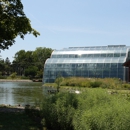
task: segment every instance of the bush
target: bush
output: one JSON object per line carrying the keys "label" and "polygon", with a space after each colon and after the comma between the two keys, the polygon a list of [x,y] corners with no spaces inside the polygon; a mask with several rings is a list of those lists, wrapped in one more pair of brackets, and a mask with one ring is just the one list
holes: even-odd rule
{"label": "bush", "polygon": [[42,109],[41,107],[42,111],[44,120],[45,118],[46,126],[47,128],[53,130],[73,130],[73,126],[72,121],[75,110],[77,107],[77,101],[76,96],[75,94],[65,93],[59,93],[55,95],[48,98],[44,98],[44,100],[42,104]]}
{"label": "bush", "polygon": [[7,79],[7,76],[1,76],[0,74],[0,79]]}
{"label": "bush", "polygon": [[43,118],[46,123],[46,127],[49,129],[54,130],[105,130],[129,130],[130,126],[129,121],[130,123],[130,103],[125,96],[123,98],[123,96],[119,94],[115,95],[110,95],[106,90],[100,89],[94,88],[96,89],[87,89],[87,91],[85,91],[78,95],[70,93],[59,93],[55,95],[44,98],[41,109],[42,110]]}
{"label": "bush", "polygon": [[10,75],[11,79],[17,78],[16,77],[17,73],[15,72]]}
{"label": "bush", "polygon": [[78,109],[77,109],[73,118],[73,122],[74,130],[81,130],[85,129],[95,130],[127,130],[130,128],[130,124],[128,123],[130,120],[130,111],[129,106],[130,108],[130,102],[128,101],[120,95],[109,95],[106,91],[99,89],[92,89],[82,94],[79,98],[79,100]]}
{"label": "bush", "polygon": [[95,82],[90,82],[90,85],[92,88],[96,88],[101,86],[102,84],[102,82],[100,81],[93,81]]}
{"label": "bush", "polygon": [[125,89],[130,89],[130,84],[124,84],[121,86]]}

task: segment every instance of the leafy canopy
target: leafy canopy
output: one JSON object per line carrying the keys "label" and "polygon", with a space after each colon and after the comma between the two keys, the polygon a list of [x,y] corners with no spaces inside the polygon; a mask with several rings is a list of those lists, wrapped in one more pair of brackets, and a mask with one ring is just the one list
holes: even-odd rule
{"label": "leafy canopy", "polygon": [[19,36],[23,39],[24,39],[24,35],[28,34],[32,34],[37,37],[39,35],[40,35],[37,31],[32,28],[31,25],[30,21],[26,16],[24,13],[23,8],[23,3],[22,5],[21,0],[0,0],[0,49],[7,49],[15,43],[15,41],[14,39],[18,36]]}

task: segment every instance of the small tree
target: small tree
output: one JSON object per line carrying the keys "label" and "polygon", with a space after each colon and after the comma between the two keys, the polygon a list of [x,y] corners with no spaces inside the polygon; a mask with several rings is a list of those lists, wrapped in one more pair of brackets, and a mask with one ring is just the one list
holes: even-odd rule
{"label": "small tree", "polygon": [[15,72],[10,75],[10,76],[12,80],[15,78],[16,78],[17,73]]}
{"label": "small tree", "polygon": [[58,77],[55,79],[55,83],[57,84],[57,91],[58,93],[62,82],[64,79],[63,77]]}

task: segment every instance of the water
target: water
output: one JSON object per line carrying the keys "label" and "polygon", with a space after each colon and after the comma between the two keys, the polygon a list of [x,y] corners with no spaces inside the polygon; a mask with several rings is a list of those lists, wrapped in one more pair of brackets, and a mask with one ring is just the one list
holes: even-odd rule
{"label": "water", "polygon": [[0,104],[13,105],[17,105],[21,104],[19,105],[33,104],[37,101],[39,101],[45,93],[43,86],[42,88],[42,83],[34,82],[0,82]]}

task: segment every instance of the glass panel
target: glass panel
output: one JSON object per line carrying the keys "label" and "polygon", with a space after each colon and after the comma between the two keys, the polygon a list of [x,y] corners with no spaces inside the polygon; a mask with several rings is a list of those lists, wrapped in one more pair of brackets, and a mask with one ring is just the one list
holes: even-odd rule
{"label": "glass panel", "polygon": [[112,64],[108,63],[104,63],[104,68],[110,68],[110,65]]}
{"label": "glass panel", "polygon": [[78,58],[78,55],[74,55],[75,58]]}
{"label": "glass panel", "polygon": [[110,77],[110,69],[108,68],[104,68],[103,71],[103,78],[108,77]]}
{"label": "glass panel", "polygon": [[62,58],[62,55],[57,55],[57,58]]}
{"label": "glass panel", "polygon": [[93,54],[88,54],[88,57],[93,57]]}
{"label": "glass panel", "polygon": [[90,63],[89,65],[88,63],[88,68],[94,68],[96,65],[92,63]]}
{"label": "glass panel", "polygon": [[120,57],[120,53],[116,53],[115,52],[114,57]]}
{"label": "glass panel", "polygon": [[63,67],[62,64],[57,64],[57,67]]}
{"label": "glass panel", "polygon": [[94,57],[100,57],[101,54],[94,54]]}
{"label": "glass panel", "polygon": [[76,65],[74,64],[70,65],[73,67],[71,68],[75,68]]}
{"label": "glass panel", "polygon": [[104,64],[102,63],[97,63],[96,67],[98,68],[102,68]]}
{"label": "glass panel", "polygon": [[57,55],[52,55],[51,58],[57,58]]}
{"label": "glass panel", "polygon": [[82,68],[82,64],[77,64],[78,69],[79,68]]}
{"label": "glass panel", "polygon": [[126,53],[121,53],[121,56],[126,56]]}
{"label": "glass panel", "polygon": [[74,55],[72,54],[68,56],[70,57],[68,58],[74,58]]}
{"label": "glass panel", "polygon": [[87,54],[82,54],[81,57],[83,58],[87,57]]}
{"label": "glass panel", "polygon": [[130,52],[128,52],[128,57],[130,57]]}
{"label": "glass panel", "polygon": [[111,63],[111,68],[117,68],[117,63]]}
{"label": "glass panel", "polygon": [[106,54],[101,54],[101,57],[106,57]]}
{"label": "glass panel", "polygon": [[108,55],[107,53],[107,57],[113,57],[113,53],[109,53]]}
{"label": "glass panel", "polygon": [[66,58],[68,58],[68,56],[69,55],[65,54],[61,57]]}
{"label": "glass panel", "polygon": [[83,63],[83,67],[86,68],[87,68],[87,63]]}
{"label": "glass panel", "polygon": [[123,64],[122,63],[118,63],[118,68],[123,68]]}

